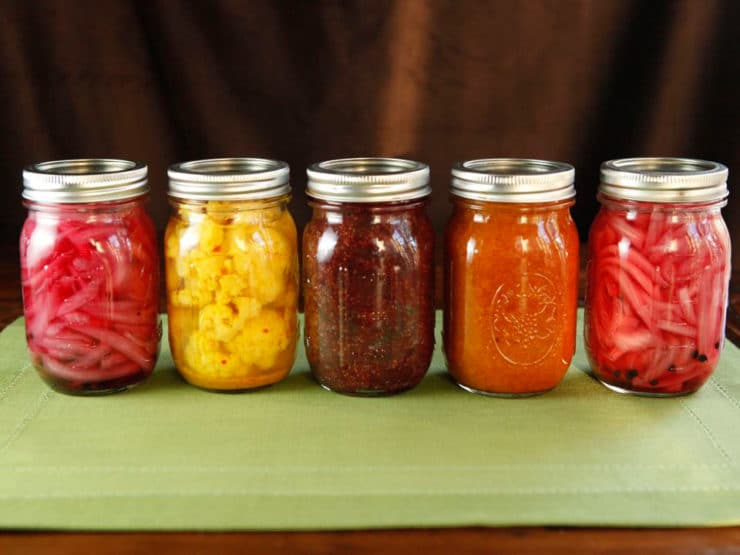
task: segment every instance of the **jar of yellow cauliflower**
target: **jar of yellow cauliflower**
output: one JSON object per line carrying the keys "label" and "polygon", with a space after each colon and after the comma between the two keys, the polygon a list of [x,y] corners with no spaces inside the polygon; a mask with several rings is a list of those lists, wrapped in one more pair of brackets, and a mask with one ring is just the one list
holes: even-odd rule
{"label": "jar of yellow cauliflower", "polygon": [[211,390],[239,390],[256,388],[278,382],[289,373],[294,362],[298,330],[297,319],[298,276],[296,227],[287,207],[290,198],[289,169],[285,162],[254,158],[224,158],[186,162],[173,165],[168,171],[170,200],[173,210],[165,235],[165,261],[170,348],[178,371],[191,384]]}

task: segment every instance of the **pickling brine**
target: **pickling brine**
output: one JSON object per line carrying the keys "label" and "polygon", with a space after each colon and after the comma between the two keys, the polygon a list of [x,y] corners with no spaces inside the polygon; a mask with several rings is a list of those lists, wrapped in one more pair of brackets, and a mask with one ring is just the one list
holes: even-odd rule
{"label": "pickling brine", "polygon": [[[618,391],[660,396],[680,395],[695,391],[708,379],[716,367],[723,345],[728,286],[731,268],[729,234],[720,213],[726,194],[726,172],[721,165],[699,161],[672,162],[669,158],[610,162],[618,168],[607,174],[600,196],[602,207],[594,222],[590,233],[585,332],[586,347],[593,371],[604,384]],[[643,200],[615,197],[622,191],[616,189],[626,172],[641,172],[639,164],[650,164],[651,183],[642,183]],[[655,196],[655,181],[661,171],[669,175],[670,193],[675,195],[677,174],[680,186],[695,194],[684,202],[669,202],[667,196]],[[691,176],[697,174],[700,187],[691,188]]]}
{"label": "pickling brine", "polygon": [[74,160],[39,164],[24,171],[26,205],[30,210],[20,238],[21,269],[27,341],[33,363],[44,380],[57,390],[75,394],[103,393],[123,390],[150,376],[156,361],[161,333],[158,309],[159,268],[154,227],[142,204],[142,195],[146,193],[146,167],[125,161],[109,160]]}
{"label": "pickling brine", "polygon": [[170,193],[173,211],[165,236],[165,254],[170,345],[178,371],[189,383],[212,390],[250,389],[276,383],[288,374],[294,362],[297,337],[298,268],[296,227],[287,208],[289,187],[287,165],[277,161],[238,158],[189,162],[173,166],[170,171]]}

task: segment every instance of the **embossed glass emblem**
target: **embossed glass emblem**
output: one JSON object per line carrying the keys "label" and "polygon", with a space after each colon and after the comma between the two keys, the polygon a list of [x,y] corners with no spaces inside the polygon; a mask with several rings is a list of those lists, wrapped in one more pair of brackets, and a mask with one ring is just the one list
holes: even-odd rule
{"label": "embossed glass emblem", "polygon": [[557,300],[557,292],[551,280],[542,274],[523,274],[503,283],[497,289],[491,304],[493,316],[492,332],[495,346],[502,357],[510,362],[518,364],[533,364],[539,362],[549,354],[553,347],[559,319],[559,304]]}

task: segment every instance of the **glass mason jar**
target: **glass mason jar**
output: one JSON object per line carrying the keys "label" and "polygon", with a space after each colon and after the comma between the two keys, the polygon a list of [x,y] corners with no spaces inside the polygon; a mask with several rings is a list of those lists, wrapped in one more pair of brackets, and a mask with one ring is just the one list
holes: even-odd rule
{"label": "glass mason jar", "polygon": [[565,375],[575,350],[579,242],[576,229],[570,215],[575,196],[573,167],[564,163],[523,159],[481,159],[458,163],[453,167],[451,194],[453,213],[447,225],[445,241],[445,273],[446,277],[443,340],[449,372],[461,388],[472,392],[501,397],[519,397],[540,394],[554,388]]}
{"label": "glass mason jar", "polygon": [[165,234],[165,262],[170,346],[177,369],[185,380],[194,385],[211,390],[245,390],[274,384],[288,375],[294,363],[298,331],[297,320],[298,272],[296,227],[287,206],[290,199],[289,168],[285,162],[256,158],[225,158],[184,162],[169,168],[169,194],[173,211]]}
{"label": "glass mason jar", "polygon": [[147,166],[131,161],[107,159],[81,159],[43,162],[24,169],[24,203],[29,212],[20,236],[21,275],[27,342],[33,364],[43,379],[54,389],[69,394],[100,394],[126,390],[151,375],[157,358],[161,333],[158,305],[159,268],[154,227],[144,207],[147,190]]}
{"label": "glass mason jar", "polygon": [[585,343],[592,370],[603,384],[615,391],[648,396],[675,396],[695,392],[709,377],[716,367],[723,344],[729,278],[731,270],[729,234],[720,212],[727,198],[727,168],[720,164],[699,160],[671,158],[633,158],[609,161],[602,164],[599,197],[602,206],[590,229],[585,322]]}
{"label": "glass mason jar", "polygon": [[389,158],[353,158],[320,162],[309,167],[307,194],[311,197],[312,217],[303,234],[303,256],[305,316],[305,343],[308,360],[315,378],[325,389],[346,394],[362,396],[388,395],[410,389],[419,383],[429,367],[434,347],[433,259],[434,243],[433,231],[426,209],[430,192],[428,166],[418,162]]}

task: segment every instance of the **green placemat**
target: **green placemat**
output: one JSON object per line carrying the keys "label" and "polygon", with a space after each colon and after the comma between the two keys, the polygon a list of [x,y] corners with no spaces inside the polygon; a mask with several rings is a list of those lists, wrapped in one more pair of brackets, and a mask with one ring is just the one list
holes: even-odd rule
{"label": "green placemat", "polygon": [[501,400],[464,393],[446,378],[439,348],[428,376],[418,388],[394,398],[353,399],[324,391],[310,379],[302,350],[292,375],[276,386],[247,394],[214,394],[189,387],[176,376],[166,344],[155,374],[147,383],[127,393],[97,398],[68,397],[49,390],[29,365],[21,320],[0,333],[0,528],[211,530],[315,529],[473,525],[614,525],[643,526],[740,524],[740,351],[728,342],[714,378],[695,396],[675,399],[644,399],[610,393],[582,371],[588,366],[581,346],[563,383],[554,391],[537,399]]}

